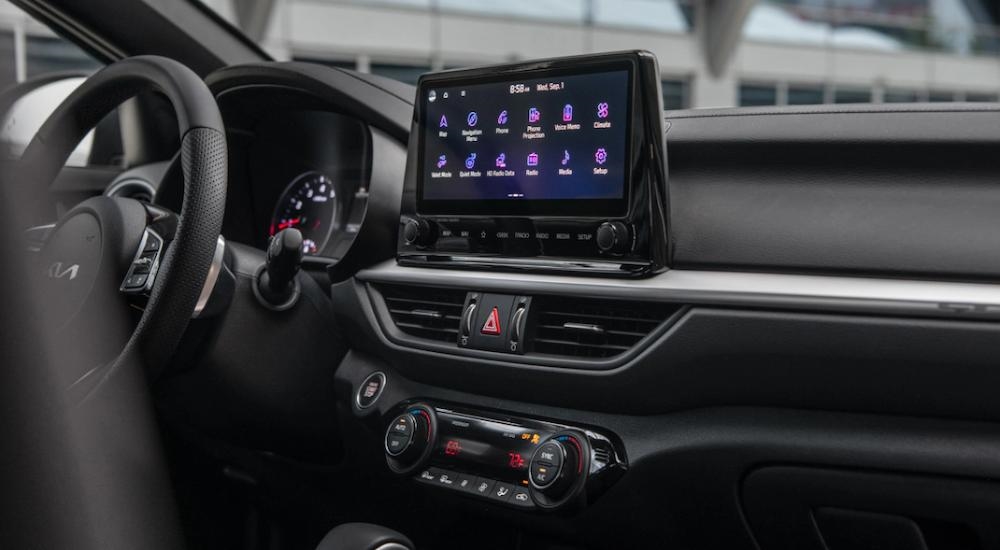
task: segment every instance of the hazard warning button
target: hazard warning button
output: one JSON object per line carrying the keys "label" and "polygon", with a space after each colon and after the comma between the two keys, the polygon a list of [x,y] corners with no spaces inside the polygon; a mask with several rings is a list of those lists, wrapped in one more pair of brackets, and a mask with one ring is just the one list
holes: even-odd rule
{"label": "hazard warning button", "polygon": [[474,315],[472,334],[470,335],[468,348],[501,352],[508,352],[510,329],[510,323],[515,297],[510,295],[494,294],[487,293],[480,296]]}
{"label": "hazard warning button", "polygon": [[481,329],[481,333],[485,335],[492,335],[497,336],[502,334],[499,307],[493,307]]}

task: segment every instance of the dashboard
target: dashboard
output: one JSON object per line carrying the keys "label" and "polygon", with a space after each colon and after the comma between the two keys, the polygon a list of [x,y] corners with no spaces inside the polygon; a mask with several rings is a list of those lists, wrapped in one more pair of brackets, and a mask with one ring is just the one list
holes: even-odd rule
{"label": "dashboard", "polygon": [[237,321],[215,335],[221,350],[169,383],[163,406],[184,424],[255,453],[245,462],[252,471],[266,455],[283,474],[293,463],[335,489],[302,503],[302,515],[344,509],[344,493],[359,516],[390,525],[436,548],[514,548],[497,530],[496,544],[470,542],[500,524],[522,537],[579,547],[639,547],[651,540],[691,548],[824,548],[818,529],[834,529],[817,510],[876,511],[936,534],[991,533],[982,502],[958,494],[996,494],[1000,473],[995,386],[1000,310],[996,168],[998,106],[894,106],[662,111],[656,62],[640,51],[437,73],[423,78],[415,89],[344,71],[302,64],[272,64],[224,69],[210,78],[230,131],[232,174],[224,229],[245,287],[271,234],[289,226],[305,230],[308,277],[301,306],[278,314],[247,303],[230,313]]}

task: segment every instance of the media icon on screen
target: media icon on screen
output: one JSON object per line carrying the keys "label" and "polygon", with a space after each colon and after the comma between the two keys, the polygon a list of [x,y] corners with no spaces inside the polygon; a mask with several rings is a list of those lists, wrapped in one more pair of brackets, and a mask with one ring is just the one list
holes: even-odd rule
{"label": "media icon on screen", "polygon": [[530,166],[537,166],[538,164],[539,158],[537,153],[533,152],[528,154],[527,159],[527,165]]}

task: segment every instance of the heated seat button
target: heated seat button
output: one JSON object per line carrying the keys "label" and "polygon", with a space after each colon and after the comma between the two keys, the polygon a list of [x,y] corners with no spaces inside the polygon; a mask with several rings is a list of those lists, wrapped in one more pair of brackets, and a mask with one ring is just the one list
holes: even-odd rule
{"label": "heated seat button", "polygon": [[505,502],[509,501],[511,499],[514,488],[511,484],[503,482],[497,481],[490,492],[489,497],[494,500]]}

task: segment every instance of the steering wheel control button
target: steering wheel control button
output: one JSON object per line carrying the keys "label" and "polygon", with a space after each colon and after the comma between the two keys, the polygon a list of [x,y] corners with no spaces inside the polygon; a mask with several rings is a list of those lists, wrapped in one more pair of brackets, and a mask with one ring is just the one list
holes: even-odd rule
{"label": "steering wheel control button", "polygon": [[361,409],[367,409],[376,403],[382,394],[386,385],[387,381],[385,374],[381,372],[375,372],[366,377],[362,383],[356,395],[356,404]]}
{"label": "steering wheel control button", "polygon": [[158,268],[163,243],[163,239],[154,231],[147,228],[144,233],[137,251],[120,288],[122,292],[133,294],[141,294],[151,290],[154,277]]}

